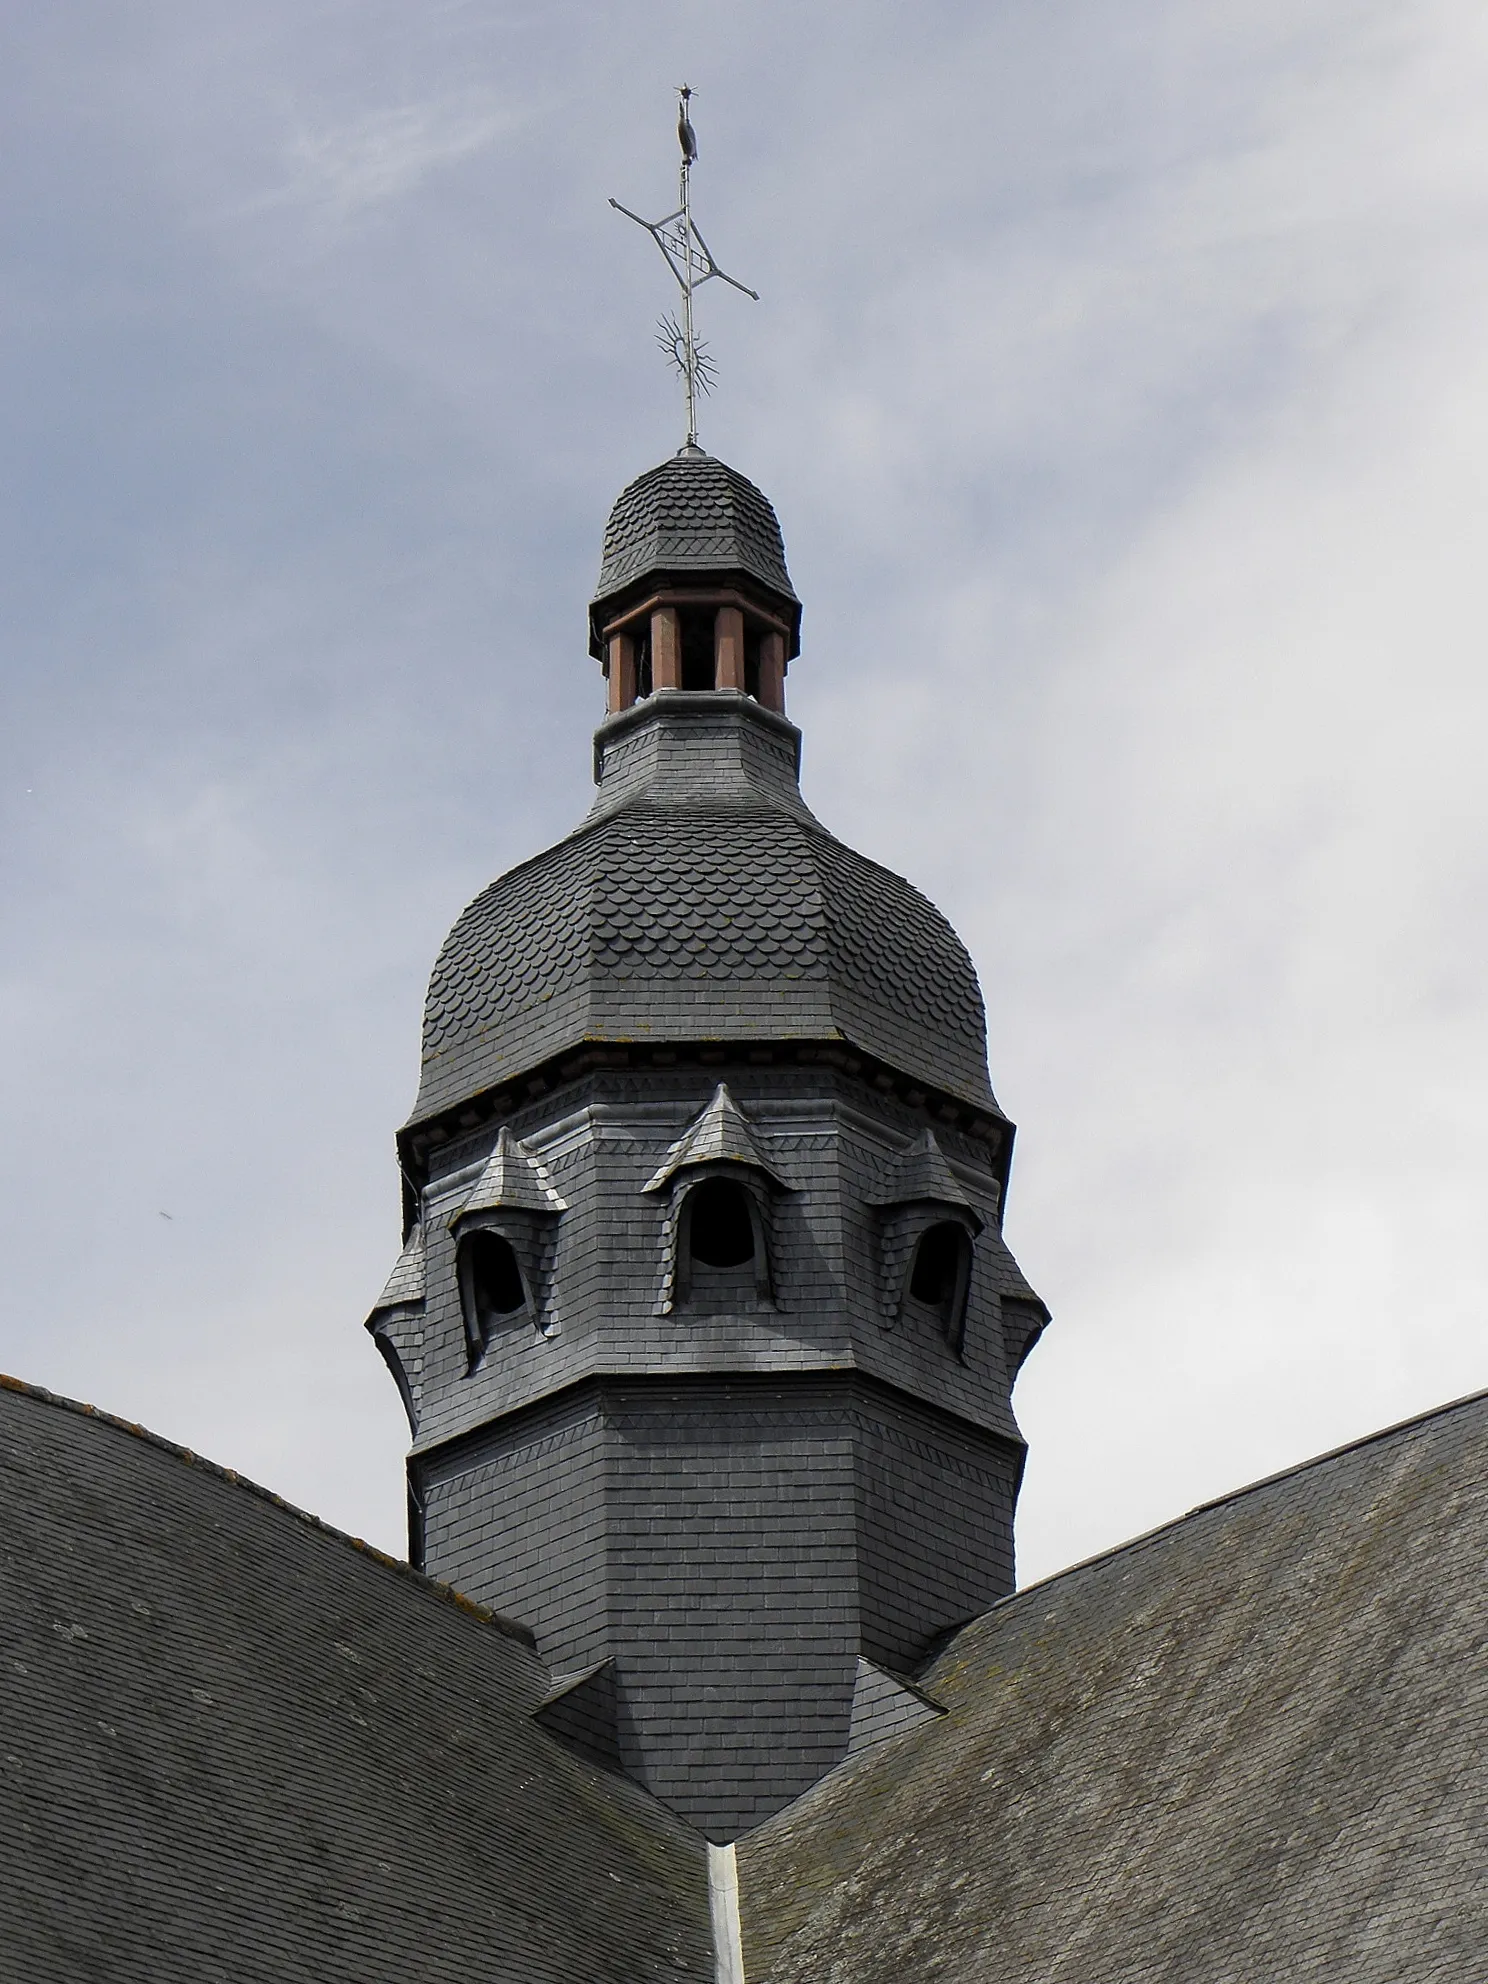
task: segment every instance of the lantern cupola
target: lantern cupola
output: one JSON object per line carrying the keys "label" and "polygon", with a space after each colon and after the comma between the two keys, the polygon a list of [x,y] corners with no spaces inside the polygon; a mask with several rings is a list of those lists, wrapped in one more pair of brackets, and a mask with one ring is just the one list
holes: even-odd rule
{"label": "lantern cupola", "polygon": [[783,713],[785,669],[799,651],[801,607],[787,572],[781,529],[768,498],[742,474],[691,443],[630,484],[614,504],[606,528],[599,582],[589,611],[590,653],[604,665],[610,714],[621,713],[656,691],[737,691],[772,711]]}

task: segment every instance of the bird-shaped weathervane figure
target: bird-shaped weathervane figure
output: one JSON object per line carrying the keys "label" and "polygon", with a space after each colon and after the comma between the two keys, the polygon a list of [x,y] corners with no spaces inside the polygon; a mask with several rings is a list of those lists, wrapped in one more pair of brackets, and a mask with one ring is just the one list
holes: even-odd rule
{"label": "bird-shaped weathervane figure", "polygon": [[678,92],[678,117],[677,132],[685,166],[689,167],[696,161],[698,154],[696,134],[689,117],[688,108],[692,93],[690,86],[682,85]]}
{"label": "bird-shaped weathervane figure", "polygon": [[698,155],[697,137],[689,115],[693,91],[684,84],[678,91],[678,138],[682,156],[680,171],[680,203],[678,209],[657,221],[648,221],[612,198],[610,205],[645,229],[658,244],[682,291],[681,322],[673,315],[660,319],[656,339],[683,379],[686,395],[688,445],[697,445],[697,402],[700,395],[711,391],[717,373],[705,346],[695,335],[693,300],[696,289],[715,276],[757,301],[759,294],[720,269],[692,219],[690,205],[690,170]]}

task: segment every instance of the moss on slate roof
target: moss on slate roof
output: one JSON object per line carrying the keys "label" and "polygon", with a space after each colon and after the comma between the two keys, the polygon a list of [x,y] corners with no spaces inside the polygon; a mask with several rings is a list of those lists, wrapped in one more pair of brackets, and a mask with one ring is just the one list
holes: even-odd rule
{"label": "moss on slate roof", "polygon": [[1488,1393],[1261,1484],[1010,1599],[962,1631],[921,1683],[950,1713],[845,1765],[739,1847],[745,1954],[751,1984],[1167,1984],[1269,1984],[1316,1978],[1346,1984],[1477,1984],[1488,1948],[1488,1658]]}
{"label": "moss on slate roof", "polygon": [[429,1581],[163,1441],[10,1381],[0,1392],[0,1868],[0,1974],[33,1984],[209,1984],[440,1984],[690,1984],[713,1977],[703,1842],[642,1792],[579,1761],[530,1720],[548,1678],[524,1637]]}

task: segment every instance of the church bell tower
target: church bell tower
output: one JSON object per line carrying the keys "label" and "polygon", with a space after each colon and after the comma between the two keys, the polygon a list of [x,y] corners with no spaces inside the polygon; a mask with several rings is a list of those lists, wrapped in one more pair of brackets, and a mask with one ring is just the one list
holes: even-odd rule
{"label": "church bell tower", "polygon": [[970,958],[949,925],[911,885],[835,840],[808,810],[798,783],[801,737],[785,714],[786,669],[799,650],[800,613],[772,506],[745,477],[691,444],[625,489],[611,512],[588,628],[609,696],[594,746],[596,800],[572,834],[496,881],[460,916],[436,963],[426,1004],[421,1089],[398,1146],[406,1187],[406,1244],[370,1322],[413,1424],[408,1470],[413,1561],[532,1630],[554,1682],[539,1716],[554,1733],[635,1780],[719,1842],[784,1806],[857,1746],[937,1713],[912,1678],[940,1638],[1013,1587],[1012,1521],[1023,1456],[1010,1387],[1047,1316],[1002,1241],[1012,1130],[989,1086],[982,1001]]}

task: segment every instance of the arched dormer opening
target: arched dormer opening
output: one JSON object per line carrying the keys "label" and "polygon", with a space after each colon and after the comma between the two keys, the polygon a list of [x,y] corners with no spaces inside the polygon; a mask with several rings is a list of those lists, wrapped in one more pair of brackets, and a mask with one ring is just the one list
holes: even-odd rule
{"label": "arched dormer opening", "polygon": [[547,1335],[557,1327],[550,1300],[557,1223],[566,1208],[542,1166],[503,1124],[473,1190],[449,1222],[455,1242],[456,1273],[470,1372],[481,1362],[496,1335],[525,1322]]}
{"label": "arched dormer opening", "polygon": [[708,1174],[685,1186],[676,1221],[676,1253],[673,1280],[673,1307],[713,1313],[753,1308],[771,1299],[766,1231],[761,1202],[753,1185],[737,1177]]}
{"label": "arched dormer opening", "polygon": [[932,1130],[928,1129],[897,1158],[887,1191],[875,1201],[880,1220],[883,1317],[886,1327],[908,1320],[933,1327],[957,1356],[962,1356],[976,1239],[986,1223],[948,1163]]}
{"label": "arched dormer opening", "polygon": [[951,1348],[960,1351],[973,1257],[973,1239],[967,1225],[957,1220],[941,1219],[921,1232],[910,1259],[902,1308],[932,1317]]}
{"label": "arched dormer opening", "polygon": [[486,1227],[465,1232],[457,1244],[457,1271],[469,1366],[472,1370],[480,1361],[497,1331],[534,1319],[534,1306],[518,1255],[509,1238]]}
{"label": "arched dormer opening", "polygon": [[706,1108],[670,1150],[643,1190],[667,1195],[667,1211],[662,1223],[662,1284],[656,1312],[664,1315],[681,1309],[717,1313],[774,1306],[770,1253],[771,1202],[779,1193],[791,1190],[759,1148],[747,1118],[721,1083]]}

